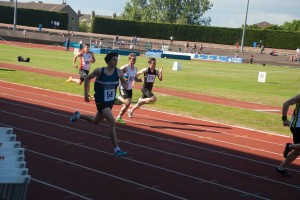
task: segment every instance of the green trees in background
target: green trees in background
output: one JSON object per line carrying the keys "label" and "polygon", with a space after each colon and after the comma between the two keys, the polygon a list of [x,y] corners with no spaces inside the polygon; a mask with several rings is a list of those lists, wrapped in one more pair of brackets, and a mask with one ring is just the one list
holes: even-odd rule
{"label": "green trees in background", "polygon": [[82,32],[88,32],[86,33],[90,32],[90,28],[91,29],[89,25],[88,25],[86,21],[82,21],[84,22],[80,22],[79,25],[79,31]]}
{"label": "green trees in background", "polygon": [[274,30],[291,31],[300,31],[300,20],[293,20],[290,22],[286,22],[282,25],[276,25],[278,24],[273,25],[273,24],[269,26],[265,27],[259,27],[255,24],[256,25],[247,25],[247,28],[255,29],[259,29]]}
{"label": "green trees in background", "polygon": [[136,21],[152,22],[163,23],[181,24],[202,25],[209,25],[211,21],[211,17],[203,17],[204,13],[210,9],[213,5],[210,0],[148,0],[130,0],[130,2],[127,2],[121,17],[125,19]]}

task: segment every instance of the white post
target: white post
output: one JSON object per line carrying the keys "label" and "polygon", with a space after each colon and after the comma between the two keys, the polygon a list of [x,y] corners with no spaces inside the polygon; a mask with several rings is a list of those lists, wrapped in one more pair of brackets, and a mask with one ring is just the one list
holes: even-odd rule
{"label": "white post", "polygon": [[247,21],[248,10],[249,4],[249,0],[247,1],[247,5],[246,14],[245,21],[243,31],[242,38],[241,47],[241,51],[243,51],[244,43],[245,32]]}
{"label": "white post", "polygon": [[14,14],[14,19],[13,30],[16,30],[17,16],[17,0],[15,0]]}

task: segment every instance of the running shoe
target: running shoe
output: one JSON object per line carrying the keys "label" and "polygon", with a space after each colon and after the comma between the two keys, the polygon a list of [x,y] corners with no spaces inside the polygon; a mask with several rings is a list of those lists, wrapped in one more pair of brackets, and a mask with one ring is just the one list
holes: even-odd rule
{"label": "running shoe", "polygon": [[76,121],[80,119],[80,112],[76,111],[75,112],[72,117],[71,117],[69,121],[70,121],[71,125],[72,124]]}
{"label": "running shoe", "polygon": [[72,77],[71,76],[66,80],[66,84],[72,81]]}
{"label": "running shoe", "polygon": [[291,143],[287,143],[283,153],[284,158],[286,158],[290,151],[291,151],[290,146],[291,145],[293,145]]}
{"label": "running shoe", "polygon": [[131,109],[128,109],[128,117],[131,118],[133,117],[133,114]]}
{"label": "running shoe", "polygon": [[123,118],[118,117],[117,119],[117,123],[118,122],[121,124],[127,124],[121,119]]}
{"label": "running shoe", "polygon": [[91,96],[89,93],[89,100],[93,100],[94,98],[94,96]]}
{"label": "running shoe", "polygon": [[123,157],[127,155],[127,152],[121,150],[117,150],[114,155],[117,157]]}
{"label": "running shoe", "polygon": [[281,170],[283,169],[279,169],[278,165],[276,168],[276,172],[277,172],[283,176],[286,177],[290,177],[290,176],[285,169]]}

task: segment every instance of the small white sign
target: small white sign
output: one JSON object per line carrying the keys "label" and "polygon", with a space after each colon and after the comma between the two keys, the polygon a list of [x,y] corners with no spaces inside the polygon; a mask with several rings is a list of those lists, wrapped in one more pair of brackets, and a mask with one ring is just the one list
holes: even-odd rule
{"label": "small white sign", "polygon": [[258,77],[258,82],[260,82],[265,83],[266,77],[266,72],[259,72]]}
{"label": "small white sign", "polygon": [[173,66],[172,70],[176,71],[180,71],[182,68],[182,67],[176,60],[173,65]]}

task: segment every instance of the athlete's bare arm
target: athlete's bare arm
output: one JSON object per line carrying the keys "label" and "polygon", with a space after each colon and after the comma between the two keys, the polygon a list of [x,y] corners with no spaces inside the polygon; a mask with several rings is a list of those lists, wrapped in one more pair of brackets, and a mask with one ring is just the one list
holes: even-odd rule
{"label": "athlete's bare arm", "polygon": [[100,75],[102,70],[102,68],[97,68],[85,78],[84,85],[84,97],[86,102],[89,102],[90,101],[89,96],[90,80]]}
{"label": "athlete's bare arm", "polygon": [[163,77],[162,75],[163,67],[162,67],[158,70],[156,70],[156,74],[157,74],[159,80],[162,81]]}
{"label": "athlete's bare arm", "polygon": [[90,52],[92,59],[91,58],[91,63],[95,63],[96,60],[95,59],[94,53],[92,52]]}
{"label": "athlete's bare arm", "polygon": [[128,84],[125,78],[124,79],[124,74],[122,70],[121,69],[117,69],[118,71],[119,78],[124,89],[127,89],[128,88]]}
{"label": "athlete's bare arm", "polygon": [[[296,104],[300,104],[300,95],[298,95],[288,100],[283,104],[282,111],[282,116],[286,118],[287,118],[287,113],[289,109],[290,106]],[[285,121],[283,118],[283,124],[284,126],[288,126],[290,125],[290,121],[286,119]]]}
{"label": "athlete's bare arm", "polygon": [[73,61],[73,66],[76,68],[78,68],[78,64],[77,66],[76,61],[78,57],[82,57],[83,53],[82,52],[78,54],[79,55],[74,56]]}

